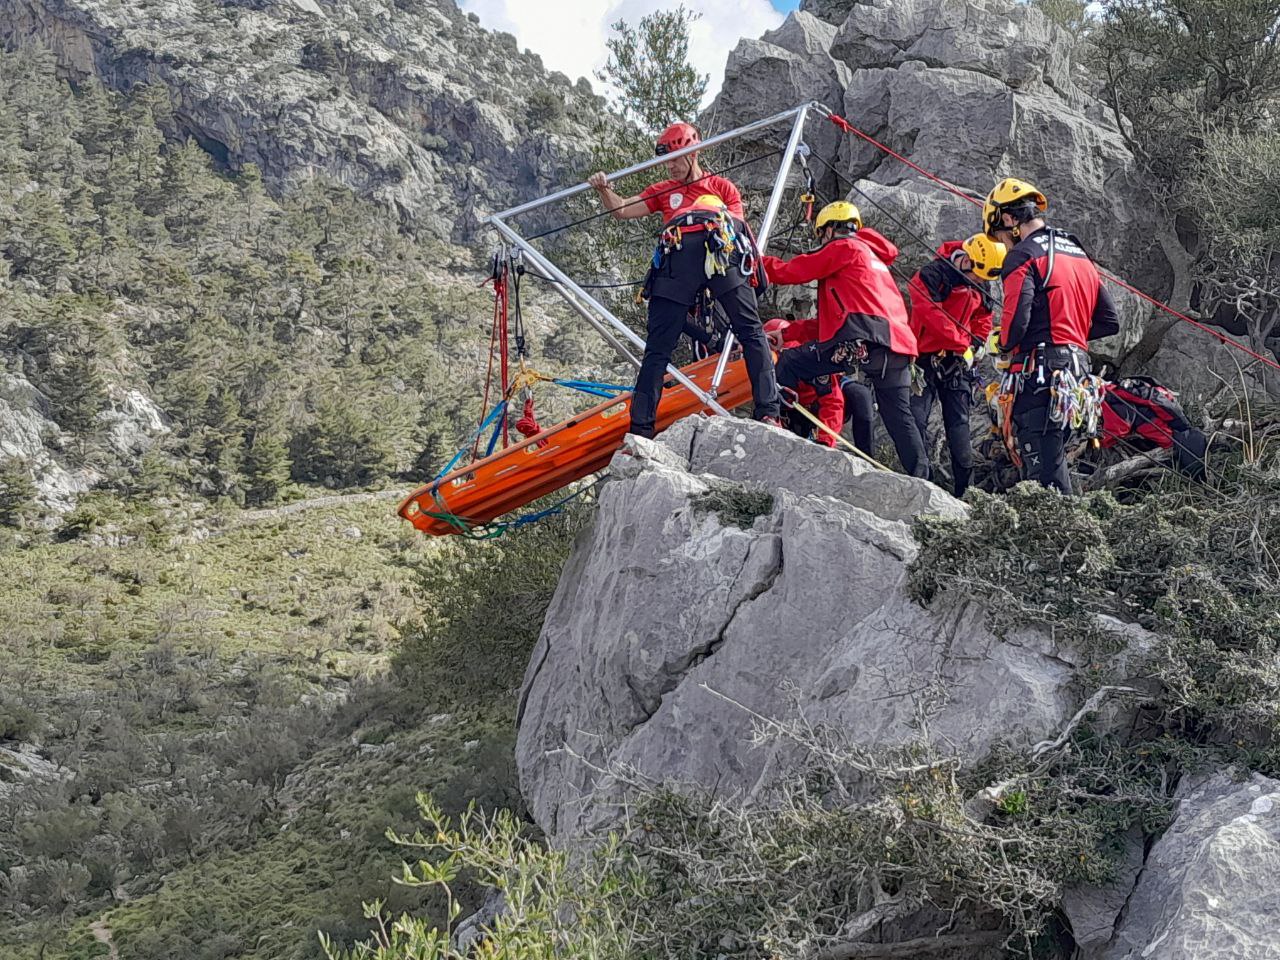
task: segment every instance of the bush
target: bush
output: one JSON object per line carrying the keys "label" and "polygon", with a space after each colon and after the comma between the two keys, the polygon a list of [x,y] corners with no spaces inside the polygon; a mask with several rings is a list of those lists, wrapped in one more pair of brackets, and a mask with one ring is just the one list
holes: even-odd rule
{"label": "bush", "polygon": [[39,715],[27,705],[13,700],[6,696],[0,699],[0,741],[28,741],[38,732],[42,725]]}
{"label": "bush", "polygon": [[368,485],[387,478],[395,468],[395,444],[378,412],[352,403],[348,398],[326,398],[320,403],[315,422],[296,433],[290,445],[293,479],[345,487]]}
{"label": "bush", "polygon": [[490,542],[471,542],[455,538],[441,546],[441,551],[425,558],[420,569],[421,583],[430,603],[423,626],[407,635],[395,663],[400,677],[417,690],[447,691],[463,700],[504,694],[518,685],[575,538],[591,517],[591,507],[580,503],[556,515]]}

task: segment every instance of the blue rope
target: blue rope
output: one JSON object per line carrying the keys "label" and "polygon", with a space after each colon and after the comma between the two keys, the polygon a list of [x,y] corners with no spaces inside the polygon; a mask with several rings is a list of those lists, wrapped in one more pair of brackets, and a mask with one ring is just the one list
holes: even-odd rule
{"label": "blue rope", "polygon": [[[438,481],[452,471],[457,464],[470,449],[491,423],[506,411],[508,401],[504,399],[495,406],[471,435],[466,443],[434,478],[433,483]],[[490,442],[489,451],[491,453],[502,424],[498,423]]]}
{"label": "blue rope", "polygon": [[562,512],[569,503],[595,488],[602,480],[597,480],[546,508],[500,524],[503,530],[519,528]]}
{"label": "blue rope", "polygon": [[623,385],[600,383],[593,381],[565,379],[554,379],[552,383],[588,394],[606,398],[610,398],[620,393],[630,391],[632,387]]}

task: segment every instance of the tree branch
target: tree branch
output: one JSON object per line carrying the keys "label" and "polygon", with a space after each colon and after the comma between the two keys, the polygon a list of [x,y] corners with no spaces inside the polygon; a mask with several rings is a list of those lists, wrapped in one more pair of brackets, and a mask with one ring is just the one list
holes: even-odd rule
{"label": "tree branch", "polygon": [[974,932],[937,937],[921,938],[893,943],[878,944],[870,943],[848,943],[829,947],[817,956],[817,960],[855,960],[859,958],[914,958],[923,953],[931,953],[948,950],[995,945],[1005,938],[1000,932]]}

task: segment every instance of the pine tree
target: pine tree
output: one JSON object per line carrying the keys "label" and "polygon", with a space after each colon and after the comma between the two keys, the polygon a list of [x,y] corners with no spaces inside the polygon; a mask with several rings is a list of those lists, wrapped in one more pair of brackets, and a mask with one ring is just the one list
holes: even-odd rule
{"label": "pine tree", "polygon": [[98,415],[107,409],[109,398],[105,382],[96,354],[88,344],[75,343],[61,348],[44,380],[55,422],[74,437],[81,456],[85,455],[91,443],[97,436],[102,426]]}
{"label": "pine tree", "polygon": [[245,452],[243,467],[246,505],[259,505],[272,503],[278,499],[289,479],[291,464],[284,436],[280,430],[271,425],[254,429]]}
{"label": "pine tree", "polygon": [[17,528],[22,527],[34,511],[37,491],[29,467],[26,462],[16,458],[4,458],[0,463],[0,525]]}
{"label": "pine tree", "polygon": [[617,91],[612,98],[624,118],[639,126],[645,134],[653,134],[672,122],[691,119],[697,114],[710,77],[698,72],[689,62],[689,27],[701,17],[681,4],[673,10],[657,11],[643,17],[635,28],[622,19],[610,25],[615,35],[606,42],[611,55],[597,77]]}

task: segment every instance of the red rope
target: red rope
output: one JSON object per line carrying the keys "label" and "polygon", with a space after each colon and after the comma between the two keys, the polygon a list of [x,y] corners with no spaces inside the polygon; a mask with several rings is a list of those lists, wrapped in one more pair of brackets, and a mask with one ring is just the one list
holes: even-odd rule
{"label": "red rope", "polygon": [[[1126,282],[1104,271],[1100,271],[1104,278],[1137,296],[1141,299],[1171,315],[1186,322],[1207,333],[1229,346],[1236,348],[1280,372],[1280,363],[1259,353],[1224,334],[1197,321]],[[833,113],[828,116],[831,122],[844,131],[857,136],[898,160],[955,195],[978,207],[983,207],[983,202],[965,193],[946,181],[903,156],[856,127],[844,118]]]}
{"label": "red rope", "polygon": [[1227,345],[1235,347],[1252,357],[1280,371],[1280,363],[1257,352],[1245,345],[1176,310],[1128,283],[1104,271],[1100,271],[1103,277],[1147,302],[1215,337]]}
{"label": "red rope", "polygon": [[[494,314],[492,323],[485,383],[479,421],[482,425],[490,410],[489,402],[492,382],[494,359],[494,348],[500,324],[499,322],[501,314],[500,302],[502,297],[503,280],[499,276],[493,278],[494,290]],[[480,439],[478,436],[472,448],[472,460],[476,460]]]}
{"label": "red rope", "polygon": [[[496,308],[499,312],[498,330],[499,334],[501,386],[503,399],[508,397],[510,391],[508,331],[508,291],[504,272],[503,277],[494,285],[497,298]],[[503,416],[503,449],[510,445],[510,430],[508,418]]]}
{"label": "red rope", "polygon": [[981,207],[983,203],[970,196],[936,175],[926,170],[854,126],[850,122],[836,114],[830,114],[829,118],[831,122],[846,132],[851,133],[865,140],[884,152],[897,159],[962,199]]}

